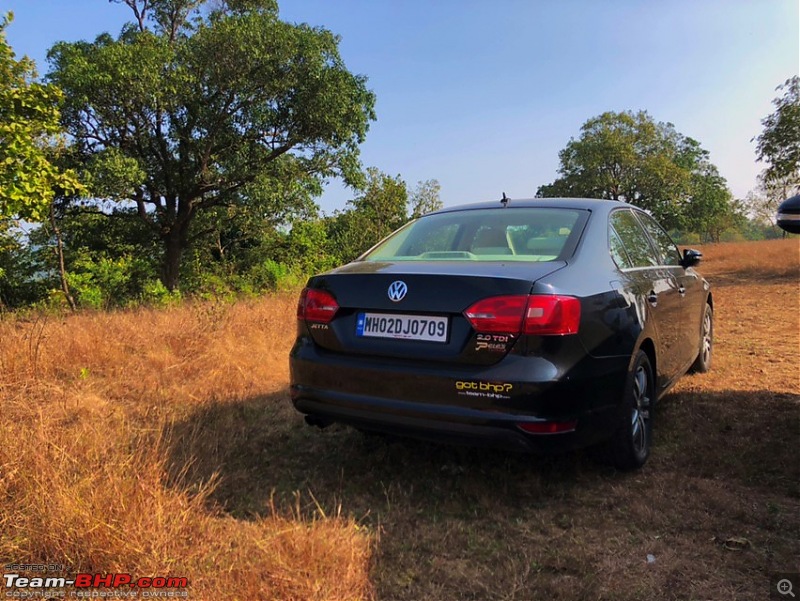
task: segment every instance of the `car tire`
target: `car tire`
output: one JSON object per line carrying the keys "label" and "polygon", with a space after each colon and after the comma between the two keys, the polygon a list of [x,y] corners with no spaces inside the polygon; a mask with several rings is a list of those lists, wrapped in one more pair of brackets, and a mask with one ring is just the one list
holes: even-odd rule
{"label": "car tire", "polygon": [[697,357],[689,370],[692,373],[705,373],[709,371],[712,363],[713,347],[713,311],[710,305],[706,304],[704,311],[703,320],[701,326],[701,335],[700,346]]}
{"label": "car tire", "polygon": [[636,355],[627,376],[624,393],[619,427],[610,442],[611,459],[617,469],[628,471],[642,467],[649,457],[652,443],[652,422],[655,397],[654,374],[647,354],[640,350]]}

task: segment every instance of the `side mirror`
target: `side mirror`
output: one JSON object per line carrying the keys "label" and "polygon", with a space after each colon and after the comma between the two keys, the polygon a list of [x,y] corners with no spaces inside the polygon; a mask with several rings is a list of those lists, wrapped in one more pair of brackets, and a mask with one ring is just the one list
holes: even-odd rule
{"label": "side mirror", "polygon": [[680,264],[685,268],[691,267],[697,265],[700,261],[702,257],[702,253],[700,251],[693,249],[684,249],[683,254],[683,258]]}

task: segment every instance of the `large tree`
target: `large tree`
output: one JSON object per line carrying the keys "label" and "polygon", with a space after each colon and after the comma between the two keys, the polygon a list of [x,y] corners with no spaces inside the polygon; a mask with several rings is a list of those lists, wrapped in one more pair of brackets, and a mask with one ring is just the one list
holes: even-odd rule
{"label": "large tree", "polygon": [[[338,52],[338,37],[324,29],[279,21],[276,4],[269,0],[123,0],[133,11],[136,22],[125,27],[117,39],[105,33],[92,42],[58,43],[50,50],[51,80],[65,91],[64,123],[78,145],[82,159],[94,175],[94,192],[99,196],[134,202],[140,216],[163,246],[163,283],[171,290],[178,287],[181,257],[192,241],[194,218],[223,206],[262,210],[270,190],[291,187],[291,179],[342,177],[349,183],[360,182],[358,149],[374,116],[374,96],[366,87],[366,78],[348,72]],[[283,199],[289,204],[296,199],[290,195]]]}
{"label": "large tree", "polygon": [[718,215],[731,200],[725,182],[709,159],[709,155],[696,140],[682,135],[669,123],[657,122],[646,112],[608,112],[592,118],[582,125],[580,138],[571,139],[560,153],[559,177],[552,183],[539,187],[536,196],[553,197],[561,196],[602,198],[625,201],[648,210],[668,228],[684,226],[687,221],[700,219],[702,209],[705,214]]}
{"label": "large tree", "polygon": [[756,138],[757,146],[757,160],[767,164],[762,179],[767,187],[780,187],[786,198],[800,189],[800,77],[794,76],[776,89],[784,94],[773,100],[775,111],[762,120],[763,132]]}
{"label": "large tree", "polygon": [[35,66],[29,58],[17,59],[5,36],[5,30],[12,17],[11,13],[0,21],[0,219],[18,218],[37,222],[47,217],[55,192],[72,193],[82,189],[73,171],[60,170],[55,160],[60,141],[59,105],[62,99],[61,91],[55,86],[37,82]]}
{"label": "large tree", "polygon": [[757,142],[756,151],[757,161],[766,163],[767,167],[759,174],[757,187],[748,194],[745,203],[753,219],[760,224],[775,227],[775,219],[778,207],[784,200],[800,191],[800,77],[795,76],[776,88],[777,91],[784,91],[783,95],[772,100],[776,110],[762,120],[763,132],[753,140]]}

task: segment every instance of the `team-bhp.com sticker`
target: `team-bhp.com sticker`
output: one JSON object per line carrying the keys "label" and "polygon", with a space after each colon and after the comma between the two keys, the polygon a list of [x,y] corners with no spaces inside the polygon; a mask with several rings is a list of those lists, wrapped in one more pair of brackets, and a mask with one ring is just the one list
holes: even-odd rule
{"label": "team-bhp.com sticker", "polygon": [[[188,577],[163,576],[134,578],[130,573],[79,573],[69,577],[41,576],[24,576],[17,573],[3,573],[3,580],[6,590],[4,596],[8,598],[187,598]],[[68,587],[73,587],[78,590],[64,591]]]}
{"label": "team-bhp.com sticker", "polygon": [[455,387],[458,395],[508,400],[512,397],[508,394],[513,388],[513,384],[509,383],[500,383],[481,381],[455,381]]}

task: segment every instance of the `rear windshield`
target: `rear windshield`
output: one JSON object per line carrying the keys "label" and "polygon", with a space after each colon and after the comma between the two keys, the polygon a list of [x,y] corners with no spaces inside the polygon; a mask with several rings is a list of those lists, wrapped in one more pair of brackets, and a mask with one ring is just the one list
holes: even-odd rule
{"label": "rear windshield", "polygon": [[361,258],[367,261],[419,261],[442,260],[487,261],[516,261],[539,262],[556,260],[568,246],[568,240],[572,246],[580,233],[586,212],[581,210],[538,207],[509,208],[503,209],[474,209],[429,215],[412,222],[397,231]]}

